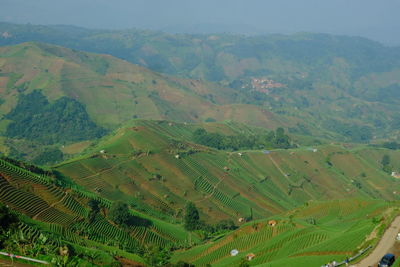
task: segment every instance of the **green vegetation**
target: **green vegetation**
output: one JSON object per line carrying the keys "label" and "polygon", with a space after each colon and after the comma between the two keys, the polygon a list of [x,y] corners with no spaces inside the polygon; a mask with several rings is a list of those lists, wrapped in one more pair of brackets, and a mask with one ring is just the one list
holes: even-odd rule
{"label": "green vegetation", "polygon": [[185,229],[191,231],[198,229],[198,228],[200,225],[200,218],[199,213],[195,205],[191,202],[190,202],[186,205],[185,209],[184,224]]}
{"label": "green vegetation", "polygon": [[[0,84],[0,125],[2,156],[0,162],[0,246],[8,251],[43,259],[55,265],[104,266],[136,265],[161,266],[318,266],[334,259],[339,261],[376,242],[392,218],[397,215],[400,187],[395,175],[387,175],[400,170],[399,119],[400,51],[364,39],[326,35],[302,34],[290,36],[174,35],[144,31],[96,31],[65,27],[0,24],[0,32],[13,31],[10,38],[0,38],[0,45],[15,44],[27,39],[52,42],[87,51],[108,53],[148,68],[152,71],[113,57],[93,54],[42,43],[26,43],[0,48]],[[233,249],[238,249],[238,256],[230,256]],[[54,166],[42,168],[32,164]]]}
{"label": "green vegetation", "polygon": [[[69,142],[73,142],[101,137],[105,133],[104,129],[97,127],[91,120],[86,112],[85,108],[77,101],[65,97],[58,100],[51,104],[47,100],[40,91],[36,90],[31,93],[26,95],[20,95],[19,101],[14,110],[7,114],[6,118],[13,121],[7,128],[6,135],[13,138],[21,138],[38,141],[44,144],[49,144]],[[39,155],[35,162],[39,164],[48,161],[48,158],[54,157],[58,159],[62,158],[61,151],[55,150]]]}
{"label": "green vegetation", "polygon": [[[83,266],[87,264],[102,265],[113,264],[123,258],[139,263],[145,261],[133,252],[143,256],[145,246],[183,246],[187,240],[187,233],[179,226],[161,222],[139,214],[132,215],[132,211],[124,205],[123,209],[119,209],[120,204],[114,204],[93,194],[73,186],[68,188],[58,187],[54,178],[35,174],[0,159],[0,202],[14,210],[11,214],[5,206],[0,206],[2,227],[1,238],[4,242],[3,246],[10,252],[34,257],[54,263],[66,261],[64,264],[78,264]],[[109,214],[120,224],[110,223],[104,214]],[[197,238],[191,237],[192,242],[196,242]],[[18,223],[18,227],[10,227],[16,223]],[[129,218],[122,222],[120,218]],[[136,224],[131,224],[134,217]],[[15,213],[19,220],[15,220]]]}
{"label": "green vegetation", "polygon": [[[349,142],[369,142],[374,137],[387,139],[400,129],[398,121],[399,107],[398,99],[400,56],[399,48],[386,46],[363,38],[317,34],[310,34],[255,36],[242,36],[225,34],[211,35],[176,35],[142,30],[108,31],[82,29],[71,27],[20,25],[0,23],[0,32],[13,32],[12,37],[0,39],[0,45],[10,45],[30,41],[46,42],[71,48],[76,50],[70,51],[49,45],[35,44],[47,57],[43,62],[52,61],[51,57],[63,58],[67,63],[61,70],[48,68],[54,64],[39,65],[40,73],[33,80],[18,82],[25,73],[32,73],[31,69],[25,67],[11,68],[9,72],[0,74],[9,77],[8,88],[26,92],[40,87],[50,95],[74,95],[84,104],[93,120],[105,127],[114,126],[131,118],[152,119],[165,119],[181,121],[222,121],[228,119],[275,129],[282,125],[296,133]],[[162,78],[140,68],[135,70],[113,59],[75,51],[80,50],[112,55],[161,73],[180,76],[194,80],[184,80],[176,78]],[[8,49],[2,53],[11,66],[22,61],[20,56],[25,56],[28,62],[33,53],[27,49]],[[117,71],[122,69],[141,75],[124,75]],[[49,92],[50,83],[52,88],[61,88],[61,92]],[[174,101],[179,94],[184,94],[183,101]],[[81,66],[74,69],[67,64],[72,62]],[[172,87],[167,90],[168,98],[162,90],[165,86]],[[91,98],[82,91],[92,91]],[[4,105],[10,105],[11,100],[5,99]],[[212,84],[200,80],[217,82]],[[113,78],[105,81],[104,76]]]}
{"label": "green vegetation", "polygon": [[204,129],[200,128],[196,130],[193,134],[193,141],[197,143],[218,149],[225,150],[239,150],[250,149],[273,148],[285,148],[283,149],[293,148],[294,146],[290,144],[290,140],[289,136],[284,133],[284,129],[280,127],[275,132],[271,132],[265,135],[250,136],[246,135],[227,136],[217,133],[209,133]]}
{"label": "green vegetation", "polygon": [[111,220],[120,225],[127,225],[129,221],[130,215],[128,206],[126,203],[119,201],[117,201],[113,203],[110,209],[109,216]]}
{"label": "green vegetation", "polygon": [[[233,152],[204,147],[191,142],[196,131],[201,127],[208,133],[217,133],[223,136],[250,136],[259,133],[269,134],[265,130],[232,123],[181,124],[174,122],[137,120],[104,138],[79,158],[62,163],[48,171],[16,160],[0,161],[0,202],[10,206],[18,215],[26,228],[46,237],[45,245],[48,249],[49,257],[36,256],[49,261],[64,260],[58,252],[60,247],[71,252],[68,261],[89,262],[99,265],[110,264],[119,260],[110,252],[116,250],[119,256],[154,266],[183,266],[212,264],[217,266],[270,263],[289,266],[294,262],[306,267],[306,258],[319,265],[330,260],[332,250],[337,260],[350,255],[365,241],[365,236],[391,218],[379,214],[396,203],[372,198],[399,199],[393,192],[400,190],[399,184],[381,170],[384,163],[399,169],[400,155],[397,150],[360,146],[349,149],[336,145],[322,145],[312,149],[303,147],[264,151],[250,150]],[[257,256],[250,262],[241,260],[250,252]],[[238,257],[228,256],[232,249],[239,249]],[[279,223],[275,228],[268,225],[269,218]],[[42,244],[40,239],[28,239],[30,244]],[[285,132],[279,128],[273,135],[282,136]],[[92,253],[81,247],[94,247]],[[17,247],[9,247],[11,251],[19,252]],[[25,168],[33,170],[38,174],[28,172]],[[344,199],[339,201],[327,201],[333,199]]]}
{"label": "green vegetation", "polygon": [[[310,261],[314,265],[319,266],[333,260],[340,261],[357,253],[360,248],[364,248],[377,242],[377,239],[371,240],[368,236],[371,231],[385,225],[391,220],[391,216],[381,217],[379,221],[374,220],[374,216],[389,208],[391,204],[380,201],[340,200],[339,201],[311,202],[303,206],[272,218],[277,224],[273,226],[269,225],[268,220],[260,220],[248,223],[219,239],[193,248],[186,251],[180,251],[174,255],[173,261],[183,260],[191,262],[197,266],[203,266],[208,263],[214,266],[239,266],[243,265],[248,266],[310,266]],[[231,256],[229,252],[236,248],[240,253],[236,256]],[[253,254],[254,258],[250,261],[246,260],[247,255]],[[311,217],[314,223],[309,223]]]}
{"label": "green vegetation", "polygon": [[383,171],[389,174],[393,173],[392,172],[392,166],[390,164],[390,159],[389,155],[385,154],[386,155],[383,155],[381,162]]}

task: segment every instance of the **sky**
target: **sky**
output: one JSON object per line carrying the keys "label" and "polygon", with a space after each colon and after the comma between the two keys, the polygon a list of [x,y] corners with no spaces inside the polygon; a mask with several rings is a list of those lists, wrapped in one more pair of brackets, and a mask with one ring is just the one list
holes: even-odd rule
{"label": "sky", "polygon": [[44,24],[60,24],[81,26],[89,28],[120,29],[135,28],[160,30],[174,32],[202,33],[221,32],[245,33],[249,34],[315,32],[351,35],[361,36],[377,40],[384,43],[400,45],[400,0],[0,0],[0,21],[19,23]]}

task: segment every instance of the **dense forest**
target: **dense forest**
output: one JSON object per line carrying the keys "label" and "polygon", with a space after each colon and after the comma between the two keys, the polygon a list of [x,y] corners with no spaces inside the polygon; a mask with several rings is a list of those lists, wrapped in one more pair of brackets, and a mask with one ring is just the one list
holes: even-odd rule
{"label": "dense forest", "polygon": [[21,95],[15,108],[10,113],[6,115],[6,119],[13,121],[7,127],[6,136],[14,138],[19,138],[38,141],[44,144],[48,144],[74,142],[96,138],[100,137],[107,132],[97,125],[91,120],[82,104],[75,100],[65,97],[60,98],[51,104],[40,91],[36,90],[31,93],[25,95]]}

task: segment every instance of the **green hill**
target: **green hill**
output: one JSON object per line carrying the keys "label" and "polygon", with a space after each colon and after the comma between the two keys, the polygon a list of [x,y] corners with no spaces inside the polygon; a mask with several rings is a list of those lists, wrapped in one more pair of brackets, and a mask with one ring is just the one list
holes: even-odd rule
{"label": "green hill", "polygon": [[[228,118],[260,125],[272,121],[289,128],[294,133],[350,142],[368,142],[378,138],[398,139],[399,90],[400,48],[388,47],[364,38],[315,34],[245,36],[224,34],[208,35],[171,34],[139,30],[114,31],[110,30],[91,30],[65,26],[43,26],[0,23],[0,32],[7,32],[7,38],[0,37],[0,45],[11,45],[29,41],[45,42],[85,51],[108,54],[165,74],[194,79],[183,86],[194,90],[205,99],[218,104],[242,104],[218,108],[213,104],[200,105],[198,100],[191,99],[189,104],[179,103],[175,98],[182,97],[181,93],[175,94],[166,100],[160,91],[149,100],[146,96],[133,108],[130,93],[119,87],[124,92],[107,96],[109,102],[97,99],[98,107],[87,107],[89,113],[104,114],[104,124],[109,125],[133,116],[148,119],[178,119],[182,121],[213,119],[220,121]],[[93,58],[86,62],[98,75],[106,71],[108,62]],[[88,77],[86,72],[74,72],[69,69],[64,74],[72,74],[81,81]],[[97,78],[92,78],[89,87],[118,86],[107,83],[97,84]],[[220,85],[211,84],[195,89],[191,82],[199,86],[198,80],[215,82]],[[69,88],[78,83],[77,79],[66,79],[64,87]],[[119,116],[111,115],[110,109],[119,109]],[[91,102],[79,92],[82,102]],[[128,103],[117,101],[122,94]],[[222,92],[220,86],[232,88]],[[135,79],[130,76],[128,83]]]}
{"label": "green hill", "polygon": [[[388,169],[398,171],[400,151],[366,146],[330,145],[284,149],[276,149],[272,132],[232,122],[194,124],[163,121],[134,120],[88,147],[77,157],[46,170],[10,159],[0,160],[0,202],[9,207],[19,220],[18,227],[11,232],[19,247],[4,242],[7,250],[53,262],[62,261],[58,249],[66,247],[75,253],[63,259],[72,263],[103,265],[127,261],[151,265],[159,261],[166,263],[184,261],[200,266],[211,264],[215,266],[238,265],[248,253],[256,255],[249,265],[277,266],[282,264],[304,266],[310,263],[322,264],[333,259],[342,260],[370,244],[375,244],[385,227],[398,212],[396,208],[400,189],[397,179],[387,173]],[[208,135],[229,140],[247,140],[239,144],[239,150],[226,151],[195,143],[199,129],[203,129]],[[199,211],[201,228],[190,232],[185,229],[186,204],[192,202]],[[129,205],[129,219],[117,224],[113,207],[120,201]],[[261,150],[247,149],[249,139],[265,136]],[[35,252],[30,248],[40,243],[47,253]],[[228,256],[231,249],[239,249],[239,256]],[[275,227],[269,226],[268,220],[278,221]]]}
{"label": "green hill", "polygon": [[[320,266],[334,260],[340,262],[357,254],[359,250],[366,249],[369,245],[377,243],[377,239],[374,234],[380,235],[385,226],[389,224],[393,215],[390,211],[393,205],[380,201],[344,200],[339,201],[313,202],[281,216],[275,216],[270,219],[277,225],[270,226],[270,220],[261,220],[245,224],[236,231],[189,250],[183,250],[176,253],[173,258],[174,261],[183,260],[193,263],[197,266],[205,266],[209,263],[213,266],[239,266],[243,261],[252,266],[305,266]],[[230,252],[235,249],[240,252],[236,255],[231,257]],[[245,260],[248,254],[254,257],[249,261]]]}
{"label": "green hill", "polygon": [[[28,171],[5,160],[0,160],[0,203],[8,206],[19,219],[18,227],[15,231],[1,232],[0,237],[1,246],[10,252],[37,257],[53,263],[66,260],[65,264],[77,264],[81,266],[93,266],[89,263],[99,266],[109,265],[116,261],[134,261],[140,266],[145,262],[139,254],[143,256],[143,251],[150,246],[171,247],[183,247],[198,242],[198,238],[189,234],[181,226],[163,221],[134,210],[130,211],[135,221],[126,225],[121,225],[114,222],[111,215],[112,202],[79,188],[72,184],[65,184],[59,179]],[[58,252],[59,248],[67,246],[70,252],[68,257],[63,259]],[[6,235],[8,240],[13,239],[20,246],[14,247],[2,239]],[[93,205],[99,206],[94,210]],[[38,244],[39,248],[33,248]]]}
{"label": "green hill", "polygon": [[110,56],[90,54],[51,45],[35,43],[26,43],[20,45],[0,48],[0,135],[8,138],[0,140],[4,147],[3,152],[8,151],[10,155],[32,161],[38,164],[61,161],[63,157],[59,146],[95,139],[133,118],[152,119],[166,119],[184,122],[211,120],[217,121],[232,120],[272,128],[288,123],[260,107],[235,103],[238,94],[234,90],[205,82],[180,79],[164,76]]}
{"label": "green hill", "polygon": [[217,221],[221,219],[232,219],[236,221],[241,217],[251,217],[259,219],[291,209],[310,200],[325,200],[343,198],[359,198],[395,200],[399,198],[397,193],[400,188],[397,180],[385,172],[381,163],[382,157],[387,154],[391,160],[391,167],[394,171],[400,168],[397,163],[400,156],[399,151],[361,146],[346,148],[340,145],[325,145],[312,148],[302,148],[283,150],[240,150],[235,152],[223,151],[193,143],[193,135],[198,128],[227,136],[243,134],[260,136],[263,130],[228,123],[184,124],[161,121],[149,121],[137,120],[102,139],[95,147],[88,149],[81,157],[56,166],[57,170],[70,178],[76,183],[109,199],[115,200],[122,199],[135,203],[139,206],[147,205],[162,214],[179,217],[185,204],[188,200],[196,204],[206,221]]}

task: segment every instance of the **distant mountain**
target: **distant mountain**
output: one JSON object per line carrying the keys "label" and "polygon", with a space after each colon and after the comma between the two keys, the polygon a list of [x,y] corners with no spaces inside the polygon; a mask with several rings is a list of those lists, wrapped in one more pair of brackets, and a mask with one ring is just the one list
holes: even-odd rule
{"label": "distant mountain", "polygon": [[[399,117],[400,97],[400,47],[388,47],[364,38],[315,34],[248,36],[225,34],[204,35],[200,34],[169,34],[161,32],[136,30],[113,31],[109,30],[92,30],[67,26],[50,26],[20,25],[0,23],[0,45],[9,45],[27,41],[38,41],[51,43],[86,51],[110,54],[161,73],[204,81],[212,81],[218,83],[221,87],[234,89],[229,94],[221,93],[226,102],[233,103],[248,104],[259,107],[278,117],[287,119],[290,123],[281,124],[290,129],[291,133],[315,136],[349,142],[370,142],[375,139],[386,138],[397,139],[400,131]],[[146,113],[145,118],[161,118],[154,113]],[[193,111],[188,111],[184,116],[194,117]],[[237,96],[232,102],[232,94]]]}

